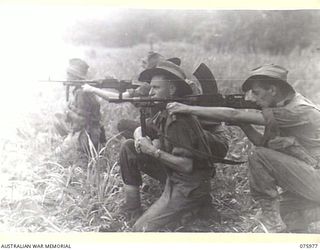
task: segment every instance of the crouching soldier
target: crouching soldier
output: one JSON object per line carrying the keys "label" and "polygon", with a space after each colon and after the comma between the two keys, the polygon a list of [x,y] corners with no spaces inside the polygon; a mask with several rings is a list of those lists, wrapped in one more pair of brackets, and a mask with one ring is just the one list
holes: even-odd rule
{"label": "crouching soldier", "polygon": [[[211,151],[207,137],[198,120],[190,115],[169,115],[166,110],[160,110],[147,124],[147,136],[143,136],[140,127],[135,130],[133,139],[128,139],[122,146],[120,153],[120,165],[125,194],[125,203],[122,209],[136,219],[142,212],[139,187],[142,185],[141,171],[165,184],[164,190],[161,196],[135,223],[133,227],[133,231],[157,231],[162,229],[171,222],[175,221],[183,215],[208,203],[210,196],[210,182],[214,169],[208,156],[216,153]],[[192,88],[185,82],[186,76],[180,67],[169,61],[161,61],[154,67],[143,71],[139,77],[140,81],[149,82],[151,87],[149,95],[152,98],[168,98],[181,97],[192,94]],[[217,140],[216,144],[225,148],[225,144]]]}
{"label": "crouching soldier", "polygon": [[[84,92],[81,87],[75,87],[72,92],[72,95],[68,103],[65,113],[61,114],[56,114],[55,128],[60,135],[64,137],[64,140],[61,146],[57,148],[56,152],[61,153],[67,158],[72,154],[76,154],[80,159],[79,163],[86,165],[88,161],[88,158],[91,154],[92,149],[98,150],[99,141],[103,143],[105,140],[103,127],[99,125],[101,116],[100,111],[100,105],[94,94]],[[69,65],[67,69],[67,80],[82,80],[86,79],[87,73],[89,67],[86,62],[78,58],[69,59]]]}
{"label": "crouching soldier", "polygon": [[[320,171],[319,167],[320,151],[320,108],[295,91],[287,81],[288,70],[276,65],[265,65],[253,70],[250,77],[246,80],[242,86],[243,91],[247,92],[249,97],[262,108],[262,112],[237,110],[231,108],[203,107],[189,106],[177,103],[170,103],[167,107],[170,114],[190,114],[222,121],[234,123],[239,123],[241,128],[256,147],[254,151],[249,157],[249,178],[252,197],[261,205],[261,212],[257,218],[263,223],[268,232],[308,232],[308,226],[311,222],[320,220]],[[262,136],[251,124],[266,126]],[[281,187],[283,191],[280,196],[277,187]]]}

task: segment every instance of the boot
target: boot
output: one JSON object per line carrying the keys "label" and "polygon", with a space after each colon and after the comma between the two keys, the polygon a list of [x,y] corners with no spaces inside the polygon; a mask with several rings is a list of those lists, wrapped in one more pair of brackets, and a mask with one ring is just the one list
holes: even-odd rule
{"label": "boot", "polygon": [[300,210],[298,211],[294,211],[284,215],[282,218],[283,218],[283,220],[287,226],[287,228],[288,232],[295,233],[307,233],[308,231],[308,226],[309,224],[306,219],[304,215],[304,210]]}
{"label": "boot", "polygon": [[309,208],[302,210],[294,211],[284,215],[283,220],[286,224],[289,232],[294,233],[309,233],[309,225],[314,222],[320,221],[320,206],[315,206],[317,207]]}
{"label": "boot", "polygon": [[185,225],[186,224],[191,221],[197,219],[197,218],[201,220],[209,223],[212,219],[213,220],[218,223],[221,224],[222,221],[220,213],[218,211],[212,203],[212,197],[209,195],[204,198],[204,199],[202,203],[201,203],[199,207],[194,208],[191,210],[182,215],[181,220],[181,224]]}
{"label": "boot", "polygon": [[139,188],[138,186],[128,185],[124,185],[125,197],[125,203],[122,205],[121,210],[122,214],[126,217],[126,219],[133,223],[136,220],[142,215],[142,211],[140,199],[140,193]]}
{"label": "boot", "polygon": [[286,226],[282,220],[280,214],[280,207],[279,200],[275,199],[261,199],[259,201],[261,208],[261,214],[257,216],[257,220],[259,220],[265,228],[268,233],[277,233],[286,232]]}
{"label": "boot", "polygon": [[307,223],[310,223],[320,221],[320,206],[318,206],[316,207],[304,210],[303,213],[304,218],[306,219]]}
{"label": "boot", "polygon": [[220,224],[221,224],[222,220],[221,215],[212,202],[212,197],[209,195],[208,195],[200,207],[198,213],[199,218],[205,220],[212,219]]}

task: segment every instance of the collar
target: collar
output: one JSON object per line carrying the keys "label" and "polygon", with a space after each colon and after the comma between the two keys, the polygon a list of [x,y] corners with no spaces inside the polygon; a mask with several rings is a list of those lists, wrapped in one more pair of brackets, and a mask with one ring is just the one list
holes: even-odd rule
{"label": "collar", "polygon": [[155,125],[158,125],[162,123],[166,120],[167,120],[168,114],[167,110],[163,110],[158,112],[154,115],[154,116],[152,120]]}
{"label": "collar", "polygon": [[166,110],[162,110],[155,114],[155,115],[152,120],[153,122],[156,126],[160,126],[162,124],[167,124],[167,126],[171,124],[171,123],[177,119],[176,115],[169,115],[168,111]]}
{"label": "collar", "polygon": [[298,95],[295,93],[289,93],[284,99],[276,104],[276,107],[282,107],[287,105]]}

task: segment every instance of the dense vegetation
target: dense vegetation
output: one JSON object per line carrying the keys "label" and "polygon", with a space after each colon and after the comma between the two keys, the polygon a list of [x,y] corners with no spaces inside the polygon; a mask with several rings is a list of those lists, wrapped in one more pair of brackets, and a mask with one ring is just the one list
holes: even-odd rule
{"label": "dense vegetation", "polygon": [[272,11],[263,10],[257,11],[236,11],[232,10],[226,11],[200,11],[158,10],[123,10],[118,12],[113,18],[104,18],[80,21],[75,25],[70,28],[66,34],[66,39],[78,44],[94,45],[98,45],[106,47],[127,47],[145,43],[166,42],[170,41],[194,43],[201,45],[208,50],[215,49],[221,52],[229,52],[233,51],[252,52],[256,53],[261,52],[271,53],[275,54],[280,53],[289,53],[295,49],[301,50],[310,46],[320,47],[320,39],[317,31],[320,29],[320,11],[316,10],[304,10],[288,11],[284,10]]}

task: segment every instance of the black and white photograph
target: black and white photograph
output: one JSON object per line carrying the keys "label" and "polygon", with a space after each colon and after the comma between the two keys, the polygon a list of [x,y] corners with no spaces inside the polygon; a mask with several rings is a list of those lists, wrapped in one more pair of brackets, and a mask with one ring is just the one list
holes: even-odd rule
{"label": "black and white photograph", "polygon": [[113,232],[227,233],[274,234],[320,234],[320,49],[320,9],[170,9],[118,8],[108,6],[80,5],[0,4],[0,56],[1,76],[0,113],[1,117],[0,134],[1,187],[0,192],[0,233],[67,233],[92,232],[102,234]]}

